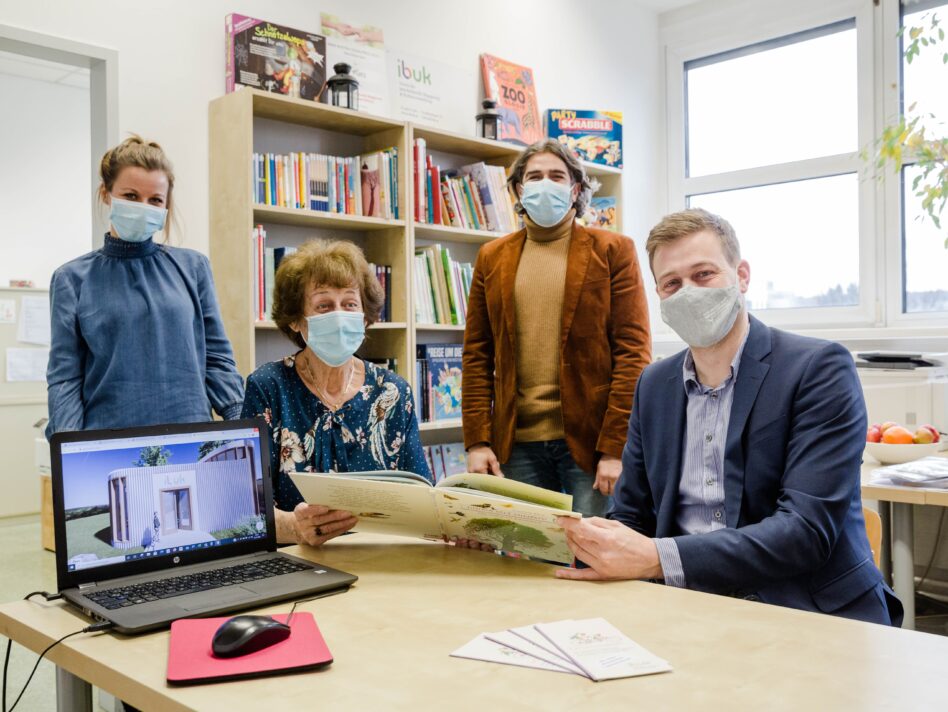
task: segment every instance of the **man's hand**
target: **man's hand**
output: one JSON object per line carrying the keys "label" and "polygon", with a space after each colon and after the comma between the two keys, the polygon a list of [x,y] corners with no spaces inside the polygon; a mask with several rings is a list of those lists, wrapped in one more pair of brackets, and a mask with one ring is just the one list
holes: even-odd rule
{"label": "man's hand", "polygon": [[492,474],[499,477],[504,477],[498,459],[492,449],[487,445],[474,445],[467,451],[467,467],[469,472],[478,473]]}
{"label": "man's hand", "polygon": [[575,556],[591,568],[585,569],[564,568],[556,570],[556,577],[577,580],[611,580],[664,578],[656,546],[653,540],[618,522],[597,517],[578,519],[558,516],[556,523],[566,531],[568,546]]}
{"label": "man's hand", "polygon": [[603,496],[609,496],[613,494],[622,469],[621,459],[613,456],[603,454],[600,459],[597,465],[595,480],[593,484],[593,489],[598,490]]}
{"label": "man's hand", "polygon": [[333,510],[326,506],[320,505],[310,505],[302,502],[294,508],[295,524],[299,542],[311,546],[320,546],[327,541],[353,528],[358,520],[352,513],[342,510]]}

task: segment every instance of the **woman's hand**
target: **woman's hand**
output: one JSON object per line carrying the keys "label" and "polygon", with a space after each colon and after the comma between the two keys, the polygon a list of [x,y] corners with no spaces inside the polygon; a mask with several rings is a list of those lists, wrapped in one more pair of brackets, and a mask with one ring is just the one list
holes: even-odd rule
{"label": "woman's hand", "polygon": [[333,510],[326,506],[320,505],[312,505],[302,502],[296,506],[293,512],[295,519],[295,528],[298,535],[297,539],[299,543],[311,546],[320,546],[329,540],[353,528],[358,520],[352,513],[344,510]]}

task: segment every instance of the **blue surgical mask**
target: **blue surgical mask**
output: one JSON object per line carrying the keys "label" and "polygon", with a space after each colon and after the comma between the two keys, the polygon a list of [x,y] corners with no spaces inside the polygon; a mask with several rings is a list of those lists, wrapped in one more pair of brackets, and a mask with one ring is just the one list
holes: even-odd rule
{"label": "blue surgical mask", "polygon": [[144,203],[119,199],[112,196],[111,201],[110,221],[119,238],[129,242],[145,242],[164,227],[167,213],[166,209]]}
{"label": "blue surgical mask", "polygon": [[520,202],[533,222],[543,227],[552,227],[564,219],[572,204],[572,193],[571,186],[545,178],[538,181],[532,181],[524,183]]}
{"label": "blue surgical mask", "polygon": [[718,343],[730,332],[744,303],[743,296],[737,284],[721,288],[684,286],[672,295],[662,300],[660,304],[662,320],[674,330],[691,347],[706,348]]}
{"label": "blue surgical mask", "polygon": [[308,332],[307,345],[317,357],[329,366],[338,367],[342,365],[354,354],[365,338],[365,325],[363,312],[341,311],[333,311],[327,313],[307,317],[307,326]]}

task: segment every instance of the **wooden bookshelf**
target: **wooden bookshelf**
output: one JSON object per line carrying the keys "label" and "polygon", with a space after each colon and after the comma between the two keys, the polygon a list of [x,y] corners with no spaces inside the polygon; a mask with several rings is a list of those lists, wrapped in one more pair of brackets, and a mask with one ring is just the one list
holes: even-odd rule
{"label": "wooden bookshelf", "polygon": [[433,332],[437,331],[452,332],[458,332],[463,333],[465,329],[465,325],[443,324],[438,324],[420,323],[420,322],[415,325],[416,332],[421,331],[428,331]]}
{"label": "wooden bookshelf", "polygon": [[317,228],[326,228],[355,231],[359,230],[372,231],[388,229],[395,227],[404,227],[404,220],[387,220],[371,217],[339,214],[302,209],[277,206],[268,206],[255,204],[253,207],[254,223],[275,224]]}
{"label": "wooden bookshelf", "polygon": [[[408,328],[407,322],[376,322],[369,327],[370,330],[387,330],[404,329]],[[265,320],[264,321],[256,320],[253,328],[267,330],[274,330],[278,329],[277,325],[273,321]]]}
{"label": "wooden bookshelf", "polygon": [[[210,252],[225,329],[232,343],[239,372],[245,376],[278,352],[290,353],[295,348],[268,322],[258,322],[253,311],[255,283],[252,234],[253,225],[264,224],[271,245],[298,244],[314,236],[352,239],[361,245],[369,261],[392,266],[391,322],[374,326],[361,353],[372,358],[396,358],[400,375],[410,379],[413,372],[413,339],[409,333],[414,311],[410,301],[410,273],[413,251],[409,226],[405,219],[390,220],[257,204],[253,201],[252,153],[268,151],[267,142],[279,142],[272,126],[293,125],[293,136],[300,135],[300,126],[312,129],[311,136],[303,130],[308,143],[292,150],[344,155],[396,147],[399,155],[397,199],[401,216],[408,214],[409,132],[407,124],[321,104],[245,89],[213,100],[209,106],[210,228]],[[360,150],[351,151],[354,139]]]}
{"label": "wooden bookshelf", "polygon": [[414,239],[476,244],[480,245],[503,236],[501,233],[479,230],[466,230],[458,227],[415,222],[414,227]]}
{"label": "wooden bookshelf", "polygon": [[422,433],[450,430],[460,430],[462,427],[462,422],[460,418],[454,419],[440,420],[420,423],[419,428]]}
{"label": "wooden bookshelf", "polygon": [[[298,244],[312,237],[351,239],[362,247],[369,261],[392,266],[391,322],[376,323],[370,330],[361,354],[371,358],[396,358],[398,372],[415,387],[415,348],[418,343],[457,342],[463,340],[464,325],[416,323],[413,269],[416,242],[445,244],[464,261],[473,261],[480,246],[503,236],[498,233],[414,222],[412,199],[412,148],[415,138],[425,138],[428,152],[448,168],[478,161],[509,168],[523,151],[519,146],[386,119],[348,110],[245,88],[212,101],[209,106],[210,253],[224,325],[233,347],[238,369],[244,377],[279,351],[290,354],[294,349],[271,321],[258,321],[253,311],[255,282],[252,231],[255,224],[264,224],[271,245]],[[285,148],[270,148],[285,124],[288,137],[313,136],[294,150],[340,155],[374,151],[394,146],[398,149],[398,220],[391,220],[256,204],[253,200],[252,153],[257,152],[286,152]],[[621,169],[586,163],[586,170],[603,186],[598,193],[617,197],[617,224],[621,232]],[[460,440],[460,418],[420,424],[425,441]]]}
{"label": "wooden bookshelf", "polygon": [[[428,155],[434,154],[436,164],[442,156],[452,162],[452,167],[481,160],[489,164],[504,166],[508,170],[522,153],[522,148],[516,145],[466,136],[429,127],[423,127],[411,124],[408,146],[414,146],[414,138],[424,138]],[[455,246],[468,246],[468,254],[475,256],[479,246],[504,236],[498,233],[478,230],[466,230],[451,226],[422,223],[413,221],[413,203],[405,217],[409,220],[413,254],[418,241],[443,243],[454,251]],[[622,169],[583,162],[586,173],[600,183],[599,194],[616,197],[617,227],[621,233],[621,185]],[[463,340],[464,325],[428,324],[414,322],[411,331],[413,337],[412,352],[417,344]],[[427,442],[443,442],[452,437],[460,439],[460,419],[420,423],[423,440]]]}

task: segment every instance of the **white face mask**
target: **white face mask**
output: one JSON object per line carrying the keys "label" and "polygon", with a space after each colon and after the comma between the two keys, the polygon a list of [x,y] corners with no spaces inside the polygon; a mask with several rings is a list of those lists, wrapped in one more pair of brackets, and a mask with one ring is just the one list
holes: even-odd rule
{"label": "white face mask", "polygon": [[701,348],[712,346],[722,340],[731,330],[743,305],[743,296],[738,284],[729,287],[715,288],[686,285],[660,303],[662,320],[674,330],[689,346]]}

